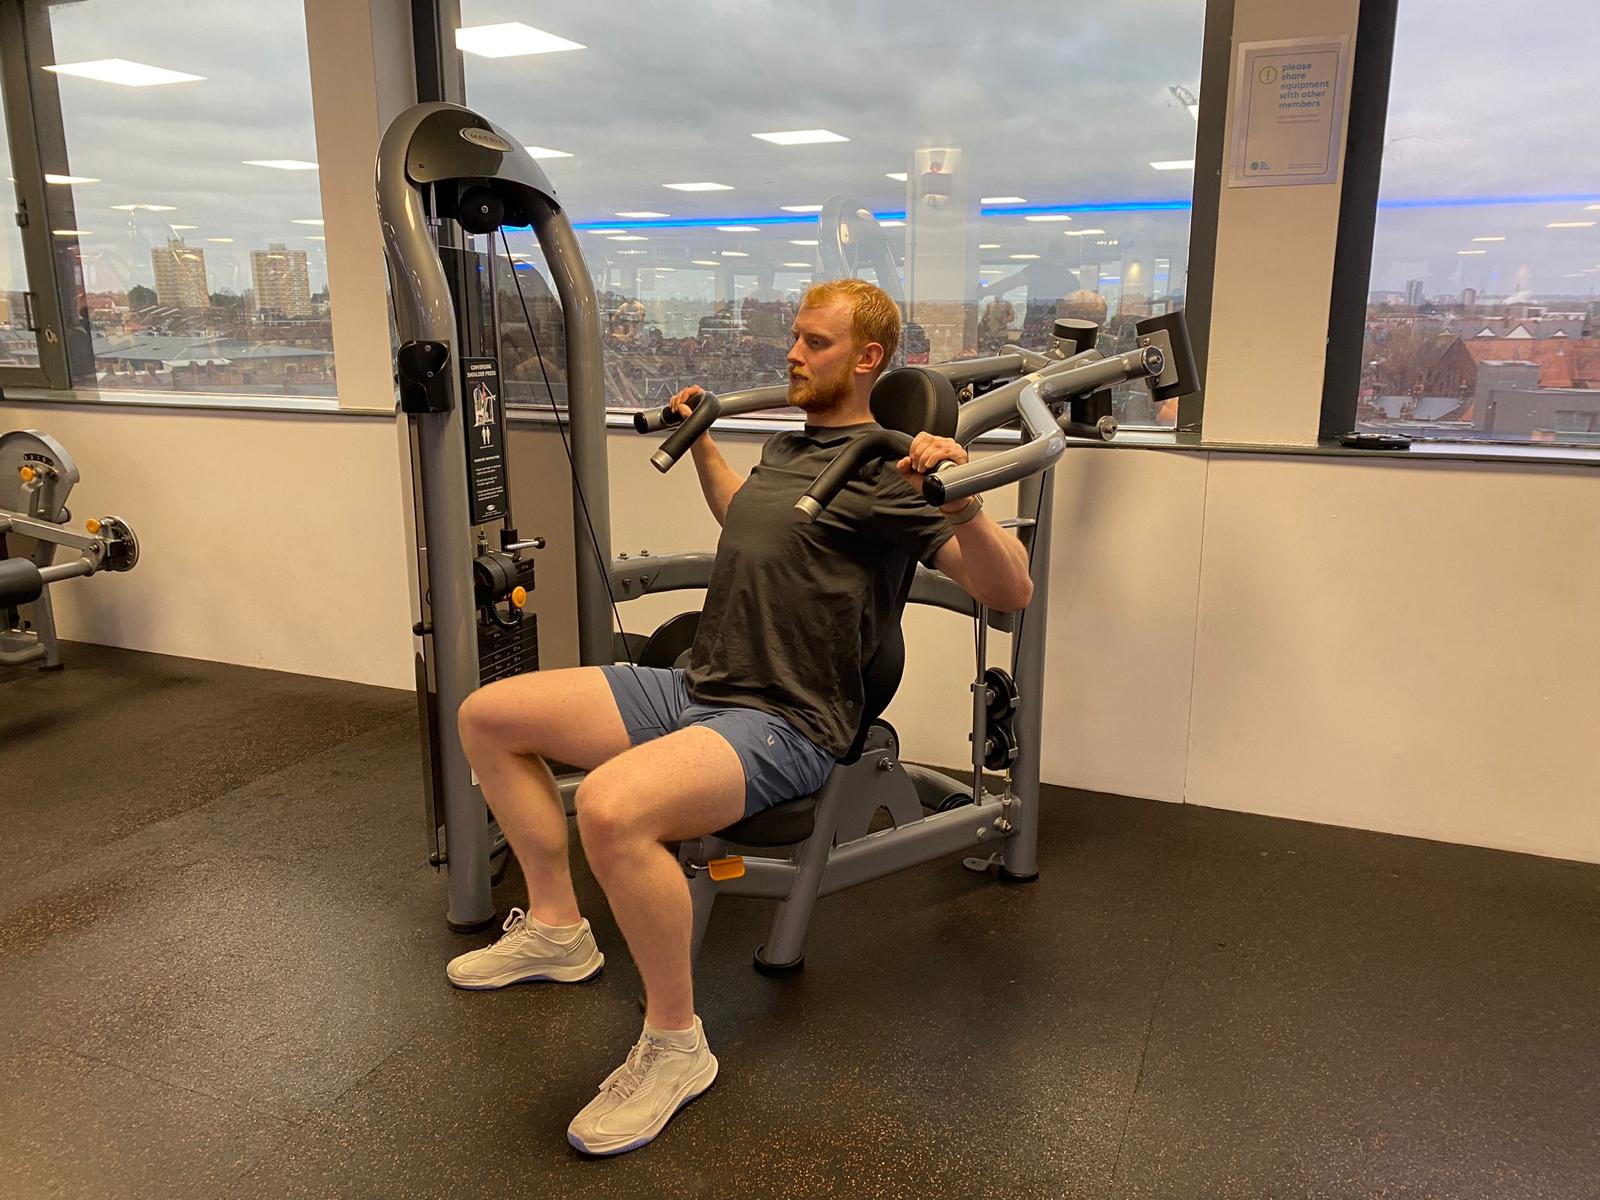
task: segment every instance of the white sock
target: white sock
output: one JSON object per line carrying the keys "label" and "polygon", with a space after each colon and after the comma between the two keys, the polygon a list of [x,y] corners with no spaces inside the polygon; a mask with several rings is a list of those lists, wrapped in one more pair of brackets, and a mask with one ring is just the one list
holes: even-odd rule
{"label": "white sock", "polygon": [[699,1041],[700,1029],[698,1021],[686,1030],[667,1030],[659,1029],[646,1022],[644,1026],[644,1033],[651,1038],[664,1044],[673,1049],[690,1050],[695,1048]]}

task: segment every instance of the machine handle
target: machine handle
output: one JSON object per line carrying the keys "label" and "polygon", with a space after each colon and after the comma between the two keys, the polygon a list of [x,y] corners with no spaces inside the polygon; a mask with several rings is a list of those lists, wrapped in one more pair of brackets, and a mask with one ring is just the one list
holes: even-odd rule
{"label": "machine handle", "polygon": [[[655,433],[681,424],[684,419],[669,403],[657,410],[648,410],[639,412],[634,415],[633,421],[636,432],[643,434]],[[689,397],[688,402],[692,410],[697,407],[702,396],[711,394],[703,391],[699,396]]]}
{"label": "machine handle", "polygon": [[912,441],[912,436],[901,432],[886,429],[873,431],[853,440],[837,454],[794,506],[814,522],[865,462],[872,460],[898,459],[907,455]]}
{"label": "machine handle", "polygon": [[703,391],[688,418],[682,420],[651,457],[650,462],[662,473],[669,471],[698,438],[705,432],[721,413],[721,403],[717,395],[708,391]]}

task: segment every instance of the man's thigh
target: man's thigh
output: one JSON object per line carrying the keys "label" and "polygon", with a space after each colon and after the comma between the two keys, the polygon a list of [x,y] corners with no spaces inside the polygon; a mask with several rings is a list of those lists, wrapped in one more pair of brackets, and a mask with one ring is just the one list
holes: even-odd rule
{"label": "man's thigh", "polygon": [[498,746],[518,754],[534,754],[589,771],[630,748],[630,738],[611,687],[600,668],[586,667],[532,672],[489,684],[472,695],[463,709],[477,730],[491,737]]}
{"label": "man's thigh", "polygon": [[586,804],[605,808],[607,821],[642,830],[658,841],[686,840],[717,831],[741,819],[745,812],[746,778],[742,761],[732,745],[718,732],[697,726],[675,732],[629,749],[592,772],[578,793],[578,817],[582,825]]}

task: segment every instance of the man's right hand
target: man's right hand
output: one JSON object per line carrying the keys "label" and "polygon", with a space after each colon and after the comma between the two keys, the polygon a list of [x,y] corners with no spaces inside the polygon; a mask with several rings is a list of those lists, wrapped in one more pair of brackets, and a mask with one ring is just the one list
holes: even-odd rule
{"label": "man's right hand", "polygon": [[671,410],[678,414],[680,421],[687,418],[693,410],[693,405],[689,402],[703,393],[703,389],[697,385],[691,385],[673,394],[668,403]]}

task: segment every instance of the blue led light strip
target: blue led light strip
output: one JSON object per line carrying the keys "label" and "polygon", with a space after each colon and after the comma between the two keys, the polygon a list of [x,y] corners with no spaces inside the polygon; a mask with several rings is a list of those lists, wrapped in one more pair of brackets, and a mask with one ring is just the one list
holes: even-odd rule
{"label": "blue led light strip", "polygon": [[[575,223],[574,228],[581,231],[714,228],[718,226],[738,224],[762,227],[815,226],[817,218],[812,213],[752,216],[744,215],[700,218],[599,220]],[[980,208],[983,217],[1164,212],[1189,212],[1192,206],[1188,199],[1159,201],[1114,201],[1073,204],[996,206]],[[1520,195],[1383,199],[1379,201],[1379,208],[1410,209],[1600,203],[1600,194],[1552,194],[1548,195]],[[903,210],[873,212],[875,220],[905,220],[908,214]]]}

